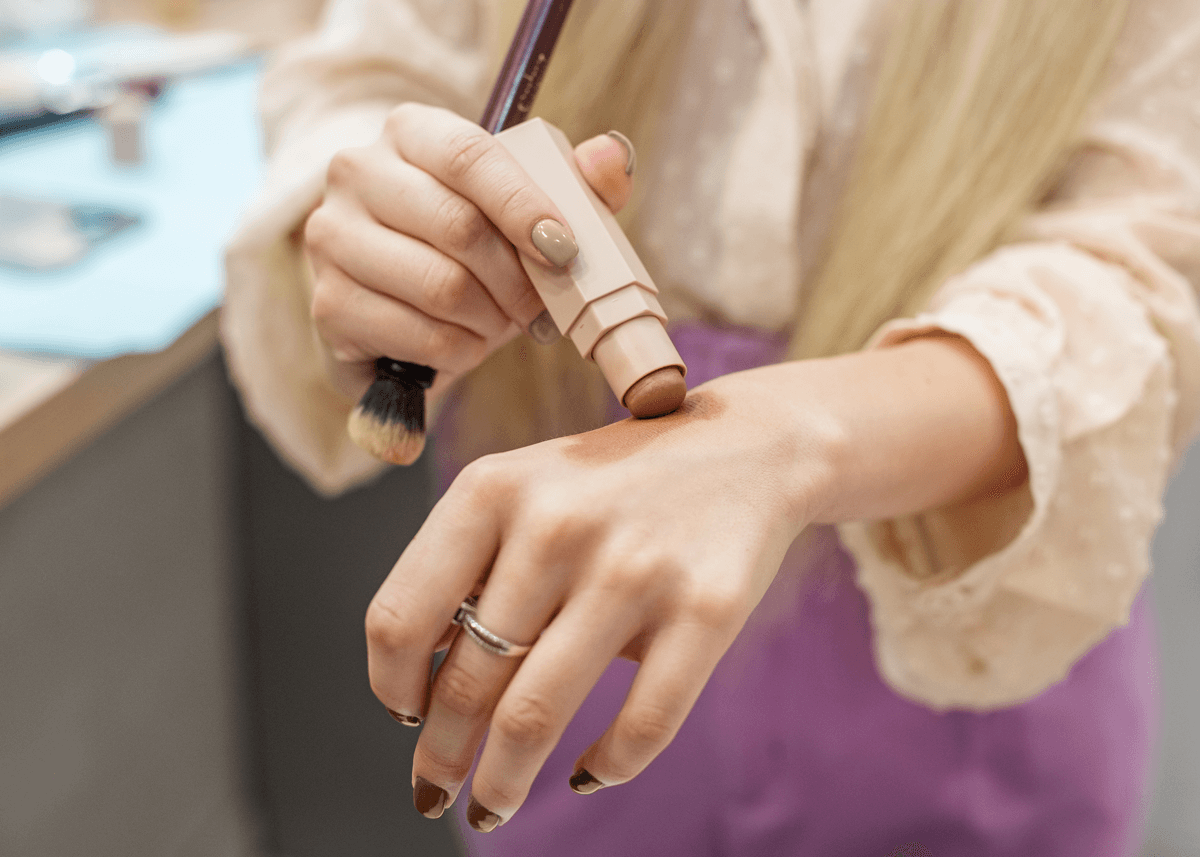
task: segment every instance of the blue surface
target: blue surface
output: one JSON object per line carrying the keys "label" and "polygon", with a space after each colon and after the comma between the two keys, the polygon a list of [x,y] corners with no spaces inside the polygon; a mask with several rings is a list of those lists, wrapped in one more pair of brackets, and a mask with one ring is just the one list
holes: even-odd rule
{"label": "blue surface", "polygon": [[65,202],[100,204],[140,214],[143,223],[96,246],[81,262],[59,271],[31,273],[0,267],[0,348],[100,358],[162,349],[220,302],[223,285],[222,251],[259,179],[261,146],[255,107],[259,65],[245,64],[175,83],[150,110],[146,127],[146,163],[132,168],[111,164],[105,131],[92,120],[66,123],[0,140],[0,192]]}

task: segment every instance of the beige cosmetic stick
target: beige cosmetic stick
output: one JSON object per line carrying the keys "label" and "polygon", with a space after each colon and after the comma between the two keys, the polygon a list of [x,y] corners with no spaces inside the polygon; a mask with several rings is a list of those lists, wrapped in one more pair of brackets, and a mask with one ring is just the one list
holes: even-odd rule
{"label": "beige cosmetic stick", "polygon": [[579,248],[578,256],[565,268],[553,269],[522,255],[521,262],[561,333],[571,338],[582,356],[597,363],[615,396],[637,418],[648,418],[672,412],[682,404],[687,390],[684,378],[687,369],[664,328],[667,318],[657,298],[657,288],[608,207],[587,184],[576,163],[572,147],[561,130],[536,117],[499,133],[496,137],[559,208],[571,228]]}

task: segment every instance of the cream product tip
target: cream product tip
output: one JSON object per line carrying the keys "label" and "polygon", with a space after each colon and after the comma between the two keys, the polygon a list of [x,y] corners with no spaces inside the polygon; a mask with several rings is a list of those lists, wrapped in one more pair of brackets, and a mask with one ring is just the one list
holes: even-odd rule
{"label": "cream product tip", "polygon": [[687,385],[679,368],[672,366],[659,369],[635,383],[626,394],[624,404],[634,417],[641,419],[657,417],[674,412],[680,407],[687,393]]}

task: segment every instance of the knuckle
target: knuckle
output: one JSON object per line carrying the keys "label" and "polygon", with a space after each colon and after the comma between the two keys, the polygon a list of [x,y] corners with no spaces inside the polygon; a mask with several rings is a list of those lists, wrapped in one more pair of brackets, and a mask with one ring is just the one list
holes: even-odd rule
{"label": "knuckle", "polygon": [[608,565],[598,584],[604,591],[623,599],[645,600],[660,588],[662,579],[657,568],[653,564],[633,559],[622,561],[618,560]]}
{"label": "knuckle", "polygon": [[446,137],[444,169],[445,176],[453,182],[461,181],[494,156],[496,144],[490,136],[478,128],[471,126],[453,132]]}
{"label": "knuckle", "polygon": [[502,703],[497,709],[493,717],[492,728],[509,741],[519,746],[537,746],[547,741],[552,735],[556,722],[553,708],[544,698],[524,695],[511,702]]}
{"label": "knuckle", "polygon": [[465,718],[478,718],[486,712],[488,687],[477,676],[456,663],[447,661],[438,672],[434,692],[440,703],[457,716]]}
{"label": "knuckle", "polygon": [[392,108],[385,120],[384,131],[386,136],[394,141],[399,141],[404,139],[410,126],[420,109],[421,105],[411,102],[404,102]]}
{"label": "knuckle", "polygon": [[742,602],[735,592],[728,589],[714,588],[704,588],[692,592],[683,599],[683,608],[689,620],[705,628],[724,631],[739,621],[742,610]]}
{"label": "knuckle", "polygon": [[337,151],[330,160],[326,173],[326,183],[331,186],[345,186],[353,183],[360,173],[362,150],[355,148],[348,148]]}
{"label": "knuckle", "polygon": [[506,484],[507,478],[502,456],[497,453],[480,457],[466,465],[460,472],[452,486],[469,499],[487,502],[493,500]]}
{"label": "knuckle", "polygon": [[458,315],[467,302],[470,279],[465,268],[448,258],[440,255],[434,257],[426,267],[422,280],[421,289],[430,310],[435,317],[453,319]]}
{"label": "knuckle", "polygon": [[498,189],[499,201],[498,205],[499,217],[504,221],[523,218],[526,212],[539,208],[537,195],[528,183],[516,180],[502,184]]}
{"label": "knuckle", "polygon": [[324,204],[319,206],[310,214],[305,223],[304,236],[305,243],[310,252],[323,253],[327,251],[334,240],[337,229],[337,218],[333,216],[328,206]]}
{"label": "knuckle", "polygon": [[418,753],[420,768],[434,775],[433,780],[448,783],[462,783],[470,773],[471,761],[470,755],[464,759],[456,756],[434,746],[422,743],[418,745]]}
{"label": "knuckle", "polygon": [[675,721],[664,708],[643,703],[629,712],[626,717],[621,718],[617,736],[617,740],[636,755],[644,757],[656,755],[670,742],[676,731]]}
{"label": "knuckle", "polygon": [[435,217],[439,231],[448,249],[462,253],[470,250],[489,236],[491,224],[477,207],[464,198],[453,193],[441,205]]}
{"label": "knuckle", "polygon": [[389,651],[395,651],[411,648],[415,643],[414,625],[409,614],[409,610],[398,599],[381,593],[376,595],[368,607],[365,620],[365,631],[369,647]]}
{"label": "knuckle", "polygon": [[318,274],[315,279],[310,306],[310,314],[319,330],[326,328],[338,315],[341,309],[341,302],[338,295],[338,288],[331,283],[328,277]]}

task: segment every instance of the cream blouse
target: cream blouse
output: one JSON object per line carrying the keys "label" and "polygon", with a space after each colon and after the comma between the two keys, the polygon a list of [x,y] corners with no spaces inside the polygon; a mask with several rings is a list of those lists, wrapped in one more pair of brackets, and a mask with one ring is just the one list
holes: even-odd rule
{"label": "cream blouse", "polygon": [[[1200,9],[1192,0],[1140,0],[1134,6],[1115,55],[1113,81],[1095,107],[1084,147],[1062,176],[1052,208],[1028,219],[1022,242],[1003,247],[944,284],[923,315],[886,324],[872,342],[879,347],[936,329],[962,334],[990,361],[1011,399],[1030,472],[1028,487],[955,513],[842,525],[839,533],[859,565],[859,584],[870,600],[878,669],[895,691],[933,707],[993,708],[1028,699],[1064,676],[1076,660],[1126,619],[1149,569],[1149,547],[1169,473],[1196,432],[1200,407]],[[635,237],[672,318],[700,315],[777,330],[794,314],[797,282],[829,216],[847,165],[840,156],[859,129],[882,0],[703,0],[683,62],[689,65],[664,126],[671,154],[656,175],[638,174],[654,191],[640,219],[653,225]],[[405,99],[438,103],[474,118],[484,102],[495,12],[488,0],[334,0],[317,32],[281,55],[265,75],[262,99],[270,155],[265,180],[230,249],[223,335],[232,372],[252,418],[287,460],[321,492],[336,493],[379,472],[381,465],[348,441],[344,422],[353,405],[332,387],[308,314],[310,287],[298,252],[297,231],[322,194],[325,167],[335,150],[376,140],[389,109]]]}

